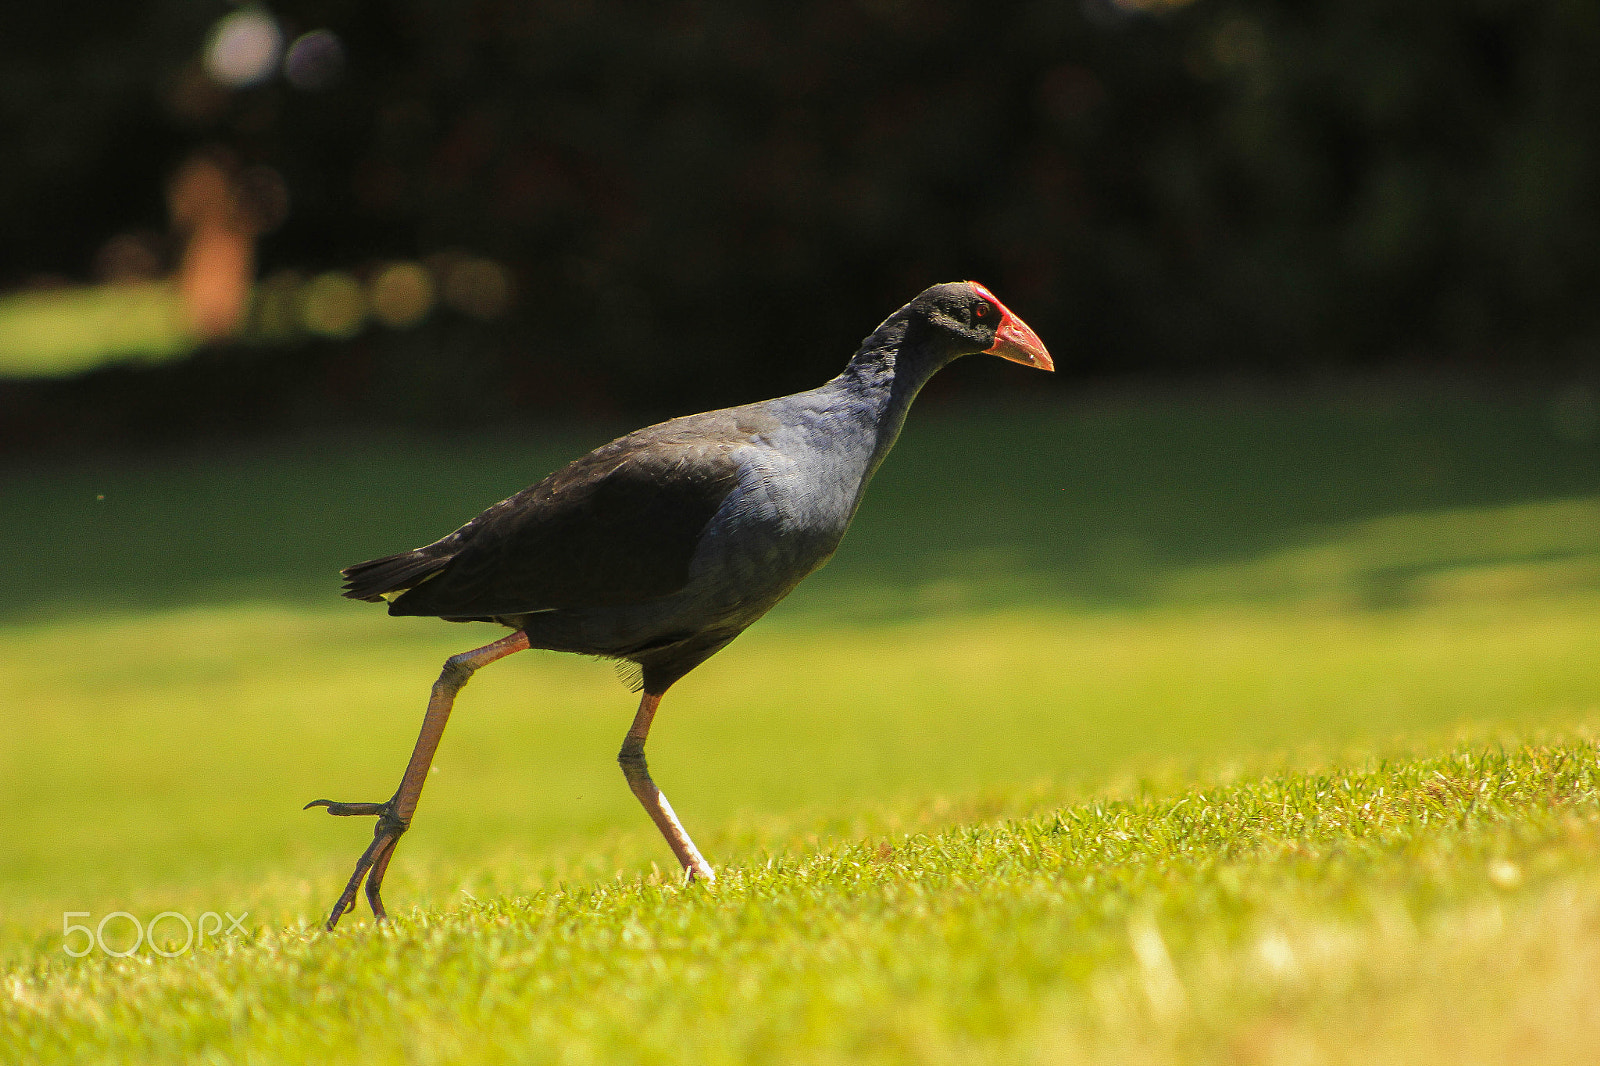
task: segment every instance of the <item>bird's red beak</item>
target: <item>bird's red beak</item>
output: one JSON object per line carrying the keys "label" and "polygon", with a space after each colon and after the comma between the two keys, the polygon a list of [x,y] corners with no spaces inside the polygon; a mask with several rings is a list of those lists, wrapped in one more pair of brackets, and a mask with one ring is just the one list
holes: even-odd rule
{"label": "bird's red beak", "polygon": [[993,345],[985,350],[985,354],[990,354],[1024,365],[1050,371],[1054,370],[1053,360],[1040,339],[1029,326],[1013,313],[980,283],[968,282],[998,308],[1002,317]]}

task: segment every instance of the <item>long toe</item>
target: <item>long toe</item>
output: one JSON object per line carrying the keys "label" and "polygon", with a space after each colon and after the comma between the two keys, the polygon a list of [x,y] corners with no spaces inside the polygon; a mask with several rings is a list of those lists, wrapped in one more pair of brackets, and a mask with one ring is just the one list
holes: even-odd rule
{"label": "long toe", "polygon": [[396,836],[389,839],[386,845],[380,848],[368,876],[366,884],[366,894],[373,913],[378,921],[385,921],[388,917],[380,895],[382,883],[399,838]]}
{"label": "long toe", "polygon": [[367,895],[377,921],[387,920],[387,916],[379,894],[383,877],[403,829],[396,830],[388,827],[380,820],[374,839],[358,860],[354,871],[329,916],[325,928],[332,932],[342,915],[354,907],[357,894],[365,880],[367,884]]}
{"label": "long toe", "polygon": [[304,810],[308,810],[314,807],[325,807],[332,816],[381,816],[393,801],[378,803],[343,803],[319,798],[305,805]]}

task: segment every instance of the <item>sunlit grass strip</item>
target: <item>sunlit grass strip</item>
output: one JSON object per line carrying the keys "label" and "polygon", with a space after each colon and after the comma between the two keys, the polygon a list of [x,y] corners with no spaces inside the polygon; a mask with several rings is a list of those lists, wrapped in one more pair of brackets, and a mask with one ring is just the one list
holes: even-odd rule
{"label": "sunlit grass strip", "polygon": [[0,375],[17,376],[61,375],[86,370],[115,358],[158,360],[180,356],[194,349],[199,342],[187,323],[179,293],[171,282],[157,281],[19,293],[0,297]]}
{"label": "sunlit grass strip", "polygon": [[[1592,1036],[1577,989],[1598,967],[1580,938],[1600,920],[1600,747],[1585,736],[1506,749],[1462,749],[1437,758],[1273,777],[1140,799],[1083,803],[1024,819],[857,841],[814,853],[783,851],[726,871],[714,887],[650,878],[465,903],[455,912],[419,911],[380,931],[361,924],[328,936],[303,927],[267,928],[223,948],[177,958],[75,959],[49,952],[0,979],[0,1041],[41,1061],[164,1061],[206,1053],[228,1061],[295,1061],[361,1049],[365,1062],[811,1062],[1276,1061],[1296,1047],[1325,1062],[1377,1045],[1388,1061],[1425,1061],[1446,1020],[1453,1048],[1516,1048],[1517,1026],[1533,1026],[1548,1061],[1577,1061]],[[1471,995],[1480,1008],[1511,995],[1518,1010],[1509,1019],[1485,1008],[1457,1017],[1438,989]]]}
{"label": "sunlit grass strip", "polygon": [[[511,273],[497,261],[454,252],[429,257],[429,265],[406,261],[385,263],[363,278],[344,270],[327,271],[309,279],[292,270],[281,271],[250,287],[248,312],[228,336],[236,342],[261,345],[286,344],[310,335],[340,339],[353,337],[373,322],[398,330],[420,325],[439,300],[468,317],[486,320],[501,316],[514,297]],[[169,280],[82,286],[0,296],[0,376],[50,376],[70,374],[122,359],[162,360],[186,355],[202,343],[183,304],[178,287]]]}

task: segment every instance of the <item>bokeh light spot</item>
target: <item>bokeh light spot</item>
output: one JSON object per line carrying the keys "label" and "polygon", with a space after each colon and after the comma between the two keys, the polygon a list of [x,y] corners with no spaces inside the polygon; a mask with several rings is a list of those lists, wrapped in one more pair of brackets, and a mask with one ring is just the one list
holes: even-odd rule
{"label": "bokeh light spot", "polygon": [[275,71],[283,43],[282,33],[274,19],[264,11],[254,8],[247,8],[225,16],[215,25],[206,46],[204,64],[207,71],[216,81],[233,88],[242,88],[262,82]]}
{"label": "bokeh light spot", "polygon": [[301,294],[301,320],[307,330],[323,336],[343,338],[352,336],[360,330],[366,315],[366,303],[361,286],[351,275],[337,270],[319,275],[307,284]]}
{"label": "bokeh light spot", "polygon": [[265,279],[257,286],[252,312],[252,336],[258,342],[279,343],[291,340],[297,336],[302,327],[301,296],[304,280],[300,274],[292,270],[283,270]]}
{"label": "bokeh light spot", "polygon": [[509,305],[512,293],[512,282],[508,271],[501,264],[489,259],[470,257],[451,262],[445,272],[443,287],[445,299],[453,308],[475,318],[489,319],[502,315]]}
{"label": "bokeh light spot", "polygon": [[342,44],[337,35],[326,29],[319,29],[301,35],[290,45],[284,61],[284,75],[295,88],[306,91],[316,91],[326,88],[338,79],[344,67],[344,53]]}
{"label": "bokeh light spot", "polygon": [[429,273],[419,264],[408,262],[389,264],[373,278],[370,290],[370,300],[374,316],[382,323],[393,328],[406,328],[418,324],[431,310],[435,300],[435,288]]}

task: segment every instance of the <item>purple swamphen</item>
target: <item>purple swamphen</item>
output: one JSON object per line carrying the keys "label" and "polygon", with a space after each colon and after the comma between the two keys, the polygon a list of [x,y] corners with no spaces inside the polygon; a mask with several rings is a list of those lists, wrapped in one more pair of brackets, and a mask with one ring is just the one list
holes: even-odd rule
{"label": "purple swamphen", "polygon": [[1049,371],[1054,364],[1037,335],[979,283],[965,282],[932,286],[887,319],[863,342],[842,373],[817,389],[758,403],[682,417],[628,434],[593,451],[429,545],[346,568],[344,596],[369,601],[389,600],[389,613],[498,623],[515,631],[496,642],[449,658],[432,692],[417,743],[396,794],[384,803],[312,802],[337,816],[376,815],[375,834],[326,922],[330,931],[352,906],[364,878],[373,913],[382,920],[381,884],[397,843],[409,826],[456,695],[476,669],[517,651],[538,648],[603,656],[638,666],[643,696],[618,758],[627,780],[691,879],[715,877],[649,774],[643,750],[654,715],[667,688],[734,639],[833,554],[851,521],[869,480],[895,441],[914,397],[935,372],[961,355],[983,352]]}

